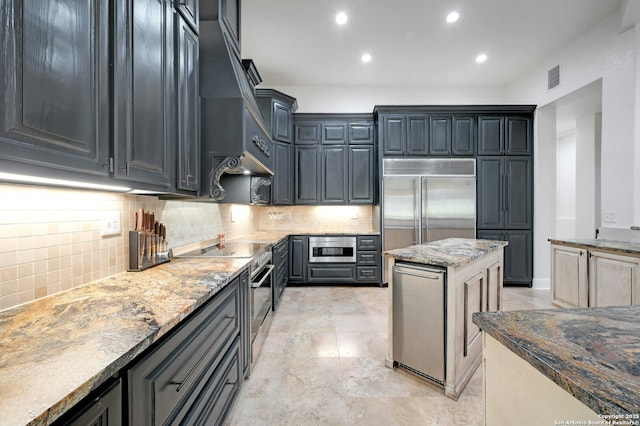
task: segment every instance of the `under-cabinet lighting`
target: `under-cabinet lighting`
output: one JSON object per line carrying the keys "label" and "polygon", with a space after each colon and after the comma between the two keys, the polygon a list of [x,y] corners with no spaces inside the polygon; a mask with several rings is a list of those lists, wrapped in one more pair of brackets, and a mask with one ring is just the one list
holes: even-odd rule
{"label": "under-cabinet lighting", "polygon": [[457,11],[452,11],[447,15],[446,20],[447,23],[453,23],[457,21],[458,20],[460,15],[459,14]]}
{"label": "under-cabinet lighting", "polygon": [[488,57],[487,56],[486,54],[480,54],[475,58],[476,63],[482,63],[486,61]]}
{"label": "under-cabinet lighting", "polygon": [[60,179],[47,178],[9,173],[0,172],[0,181],[6,181],[16,183],[31,184],[52,186],[78,188],[81,189],[90,189],[119,192],[128,192],[132,188],[120,186],[97,184]]}
{"label": "under-cabinet lighting", "polygon": [[346,13],[344,12],[340,12],[336,15],[335,19],[337,24],[339,25],[343,25],[347,23],[348,19],[348,17]]}

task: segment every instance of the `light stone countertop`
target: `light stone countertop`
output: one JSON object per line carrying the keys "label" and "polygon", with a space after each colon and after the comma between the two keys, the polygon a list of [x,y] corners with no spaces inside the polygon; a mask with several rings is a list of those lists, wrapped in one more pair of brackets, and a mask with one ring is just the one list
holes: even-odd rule
{"label": "light stone countertop", "polygon": [[473,314],[473,322],[506,347],[598,414],[621,415],[640,415],[640,306],[616,307],[487,312]]}
{"label": "light stone countertop", "polygon": [[0,425],[48,425],[71,408],[79,401],[118,372],[138,355],[223,288],[248,265],[248,259],[215,258],[177,259],[141,272],[126,272],[0,312]]}
{"label": "light stone countertop", "polygon": [[485,240],[460,238],[450,238],[424,244],[411,246],[404,248],[396,249],[383,252],[383,255],[394,258],[398,260],[444,267],[456,267],[470,263],[494,251],[504,248],[508,243],[504,241]]}
{"label": "light stone countertop", "polygon": [[588,249],[590,248],[613,252],[625,255],[630,255],[640,257],[640,243],[623,242],[611,240],[593,239],[549,239],[550,243],[555,244]]}

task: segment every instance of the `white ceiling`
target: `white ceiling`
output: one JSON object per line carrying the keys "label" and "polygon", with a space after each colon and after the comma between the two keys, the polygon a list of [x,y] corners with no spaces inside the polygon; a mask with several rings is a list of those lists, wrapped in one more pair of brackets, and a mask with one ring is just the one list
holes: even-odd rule
{"label": "white ceiling", "polygon": [[[242,0],[242,57],[253,59],[263,80],[261,87],[282,86],[325,86],[364,85],[368,86],[473,85],[504,85],[510,83],[529,67],[542,60],[618,9],[621,0],[396,0],[392,1],[370,0]],[[460,12],[460,20],[451,26],[444,21],[447,13],[454,9]],[[335,24],[335,13],[345,11],[349,16],[348,24],[341,27]],[[483,64],[475,64],[475,57],[483,51],[490,58]],[[359,58],[366,51],[374,57],[370,63],[364,65]]]}

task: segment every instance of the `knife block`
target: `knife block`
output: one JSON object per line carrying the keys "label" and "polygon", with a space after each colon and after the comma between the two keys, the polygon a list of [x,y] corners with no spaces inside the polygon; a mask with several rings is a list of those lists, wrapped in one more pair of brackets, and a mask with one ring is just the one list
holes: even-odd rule
{"label": "knife block", "polygon": [[129,266],[128,271],[141,271],[157,265],[169,262],[168,250],[166,250],[166,242],[161,242],[159,236],[139,231],[129,231]]}

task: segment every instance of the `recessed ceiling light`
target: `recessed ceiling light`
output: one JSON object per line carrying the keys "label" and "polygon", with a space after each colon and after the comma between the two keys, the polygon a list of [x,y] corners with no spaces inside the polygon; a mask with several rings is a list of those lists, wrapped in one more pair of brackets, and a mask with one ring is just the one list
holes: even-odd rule
{"label": "recessed ceiling light", "polygon": [[372,60],[372,56],[368,53],[366,53],[361,56],[361,60],[363,63],[367,63],[371,61]]}
{"label": "recessed ceiling light", "polygon": [[336,18],[335,19],[337,24],[342,25],[346,24],[348,20],[347,14],[344,12],[339,12],[336,16]]}
{"label": "recessed ceiling light", "polygon": [[449,13],[446,18],[447,23],[452,23],[456,22],[459,18],[460,15],[459,14],[457,11],[453,11]]}
{"label": "recessed ceiling light", "polygon": [[478,63],[482,63],[486,61],[488,57],[487,56],[487,55],[483,53],[478,55],[475,60]]}

